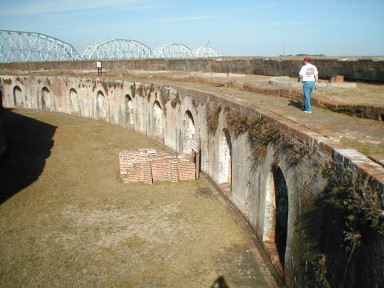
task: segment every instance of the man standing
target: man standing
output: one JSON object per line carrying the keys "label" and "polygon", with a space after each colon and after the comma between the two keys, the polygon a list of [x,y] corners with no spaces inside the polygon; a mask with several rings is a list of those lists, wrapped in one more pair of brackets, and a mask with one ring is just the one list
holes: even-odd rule
{"label": "man standing", "polygon": [[317,67],[310,63],[311,62],[311,58],[307,56],[303,59],[305,64],[301,69],[299,73],[299,82],[300,80],[303,82],[304,104],[304,112],[307,113],[312,113],[311,100],[311,96],[313,89],[316,85],[316,81],[318,81],[318,72]]}

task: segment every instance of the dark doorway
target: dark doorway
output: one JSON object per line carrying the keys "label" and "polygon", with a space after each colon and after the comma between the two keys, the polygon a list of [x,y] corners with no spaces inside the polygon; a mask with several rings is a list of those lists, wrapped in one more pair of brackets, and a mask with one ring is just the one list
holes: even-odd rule
{"label": "dark doorway", "polygon": [[276,214],[275,237],[275,242],[279,257],[280,262],[283,268],[285,265],[285,257],[287,237],[288,221],[288,193],[285,179],[281,170],[278,166],[274,172],[274,180],[276,203]]}

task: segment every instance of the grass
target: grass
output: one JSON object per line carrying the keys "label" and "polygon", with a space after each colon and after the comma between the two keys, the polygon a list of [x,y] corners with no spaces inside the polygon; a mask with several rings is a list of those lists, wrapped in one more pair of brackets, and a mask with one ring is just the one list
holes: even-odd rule
{"label": "grass", "polygon": [[[320,88],[313,92],[321,97],[325,97],[333,102],[344,104],[353,105],[363,105],[384,106],[384,84],[356,82],[356,88]],[[291,77],[288,82],[297,82],[297,78]],[[329,80],[319,79],[320,83],[329,83]]]}
{"label": "grass", "polygon": [[363,105],[384,106],[384,96],[383,92],[384,88],[384,84],[376,84],[360,83],[356,83],[356,88],[326,88],[317,90],[316,93],[317,93],[339,103],[344,103],[350,105]]}
{"label": "grass", "polygon": [[152,185],[138,184],[123,184],[119,177],[118,166],[118,152],[123,149],[148,148],[163,149],[149,140],[129,130],[102,122],[63,114],[25,110],[7,110],[5,114],[5,128],[9,149],[0,162],[0,188],[2,199],[0,210],[0,287],[209,287],[222,274],[230,287],[276,287],[276,283],[265,268],[265,264],[251,253],[242,229],[236,224],[227,208],[215,197],[202,180],[173,183],[163,182]]}

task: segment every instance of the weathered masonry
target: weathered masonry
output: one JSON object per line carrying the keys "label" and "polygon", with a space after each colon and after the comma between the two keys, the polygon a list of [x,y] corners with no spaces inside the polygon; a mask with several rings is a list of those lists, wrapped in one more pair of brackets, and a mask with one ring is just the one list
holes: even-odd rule
{"label": "weathered masonry", "polygon": [[180,155],[189,155],[194,151],[193,139],[199,138],[198,156],[192,159],[199,169],[220,187],[226,196],[247,220],[288,287],[314,287],[328,282],[333,287],[380,287],[384,282],[384,241],[383,232],[384,168],[354,150],[343,147],[338,143],[277,115],[272,115],[234,100],[224,99],[209,93],[147,82],[115,81],[83,78],[28,76],[1,76],[3,104],[6,108],[19,107],[72,114],[104,121],[134,130],[162,143]]}
{"label": "weathered masonry", "polygon": [[183,156],[185,155],[176,156],[166,152],[159,153],[154,149],[140,149],[138,150],[124,150],[119,152],[120,175],[124,183],[145,182],[143,183],[151,184],[156,181],[166,181],[175,182],[187,180],[195,180],[196,173],[194,162],[189,159],[189,155]]}

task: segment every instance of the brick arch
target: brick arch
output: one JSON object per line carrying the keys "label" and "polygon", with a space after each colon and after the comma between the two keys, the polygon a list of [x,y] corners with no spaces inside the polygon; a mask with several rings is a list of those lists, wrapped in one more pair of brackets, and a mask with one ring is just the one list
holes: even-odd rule
{"label": "brick arch", "polygon": [[152,117],[152,127],[153,137],[157,140],[163,141],[163,114],[161,106],[158,100],[157,100],[153,102]]}
{"label": "brick arch", "polygon": [[24,105],[24,99],[23,94],[21,88],[17,85],[13,88],[13,92],[14,106],[17,107],[23,107]]}
{"label": "brick arch", "polygon": [[48,88],[47,87],[43,87],[41,91],[41,101],[42,109],[45,110],[52,110],[53,108],[52,102],[53,102],[52,96]]}
{"label": "brick arch", "polygon": [[183,125],[184,129],[183,134],[183,145],[182,154],[190,154],[193,152],[191,146],[191,140],[195,133],[196,128],[195,130],[194,120],[192,114],[189,110],[187,110],[184,115]]}
{"label": "brick arch", "polygon": [[79,101],[78,95],[77,91],[73,88],[71,88],[69,92],[70,104],[70,109],[71,113],[78,114],[80,112]]}

